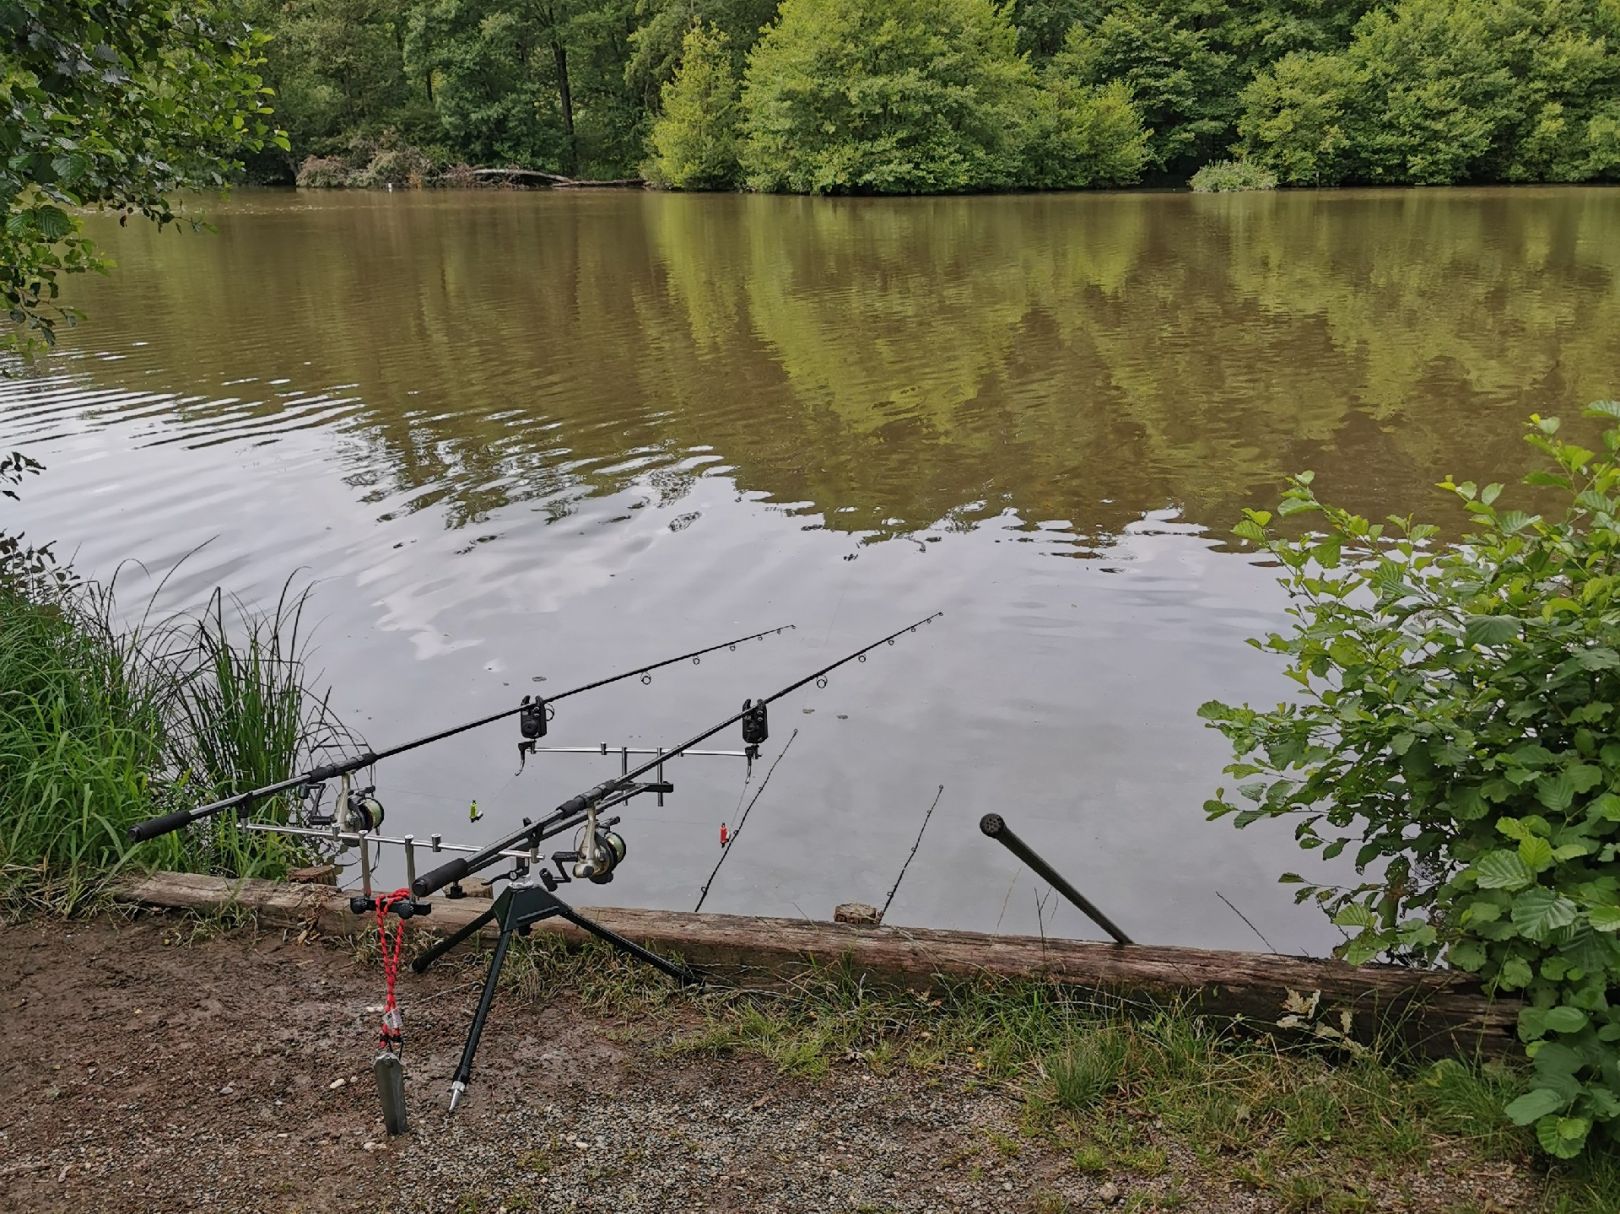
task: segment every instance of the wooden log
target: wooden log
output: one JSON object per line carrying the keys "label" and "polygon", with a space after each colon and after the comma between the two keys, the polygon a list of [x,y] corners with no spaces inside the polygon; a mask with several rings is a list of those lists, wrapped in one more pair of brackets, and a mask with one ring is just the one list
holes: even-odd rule
{"label": "wooden log", "polygon": [[[1346,1031],[1360,1041],[1394,1033],[1423,1055],[1503,1051],[1513,1043],[1518,1004],[1509,1000],[1490,1000],[1463,974],[1388,966],[1353,967],[1337,961],[1201,949],[1110,944],[918,928],[872,927],[748,916],[594,907],[587,912],[606,927],[656,951],[675,953],[712,974],[786,981],[815,966],[838,966],[869,980],[925,987],[937,980],[1044,980],[1129,1000],[1189,1001],[1201,1012],[1236,1018],[1257,1026],[1324,1038]],[[328,934],[347,935],[366,925],[350,911],[346,894],[324,887],[162,872],[125,880],[114,893],[123,903],[210,912],[232,904],[251,910],[266,923],[315,926]],[[429,917],[412,922],[447,935],[488,909],[488,901],[435,899]],[[589,938],[559,918],[535,926],[574,942]]]}

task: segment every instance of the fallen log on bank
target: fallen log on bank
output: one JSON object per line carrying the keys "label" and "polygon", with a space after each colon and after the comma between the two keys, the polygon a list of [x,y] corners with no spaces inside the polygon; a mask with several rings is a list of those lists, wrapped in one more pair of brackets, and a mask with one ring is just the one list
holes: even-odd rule
{"label": "fallen log on bank", "polygon": [[476,183],[499,181],[509,184],[526,183],[544,188],[642,188],[647,184],[644,178],[596,179],[578,179],[541,170],[519,168],[485,167],[481,168],[454,170],[441,175],[440,181],[469,180]]}
{"label": "fallen log on bank", "polygon": [[[1333,1038],[1343,1033],[1361,1041],[1394,1034],[1425,1055],[1499,1053],[1513,1043],[1517,1004],[1487,999],[1466,975],[1389,966],[1353,967],[1337,961],[1227,951],[1098,943],[919,928],[867,926],[747,916],[593,907],[588,912],[602,925],[656,951],[675,953],[715,975],[784,981],[815,966],[839,966],[866,980],[925,987],[936,978],[1044,980],[1127,998],[1190,1000],[1204,1012],[1317,1037]],[[327,886],[297,886],[257,880],[162,872],[123,881],[114,896],[126,904],[210,912],[233,906],[254,912],[264,923],[285,926],[312,925],[326,934],[346,935],[365,928],[372,920],[351,914],[347,895]],[[411,922],[445,935],[466,925],[489,905],[484,899],[436,899],[430,917]],[[586,935],[560,919],[551,919],[534,927],[582,943]]]}

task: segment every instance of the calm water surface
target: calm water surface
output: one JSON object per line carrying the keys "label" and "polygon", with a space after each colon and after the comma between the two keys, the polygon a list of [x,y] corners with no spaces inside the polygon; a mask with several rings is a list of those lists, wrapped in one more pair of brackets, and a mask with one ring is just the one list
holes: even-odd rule
{"label": "calm water surface", "polygon": [[[1503,479],[1522,466],[1519,420],[1613,394],[1620,383],[1620,192],[1550,189],[1258,195],[1113,195],[874,201],[600,194],[245,194],[212,209],[214,236],[91,223],[119,265],[108,279],[73,285],[88,318],[46,363],[0,386],[0,446],[22,446],[51,465],[24,503],[23,520],[103,576],[130,557],[159,572],[202,544],[161,591],[163,607],[196,607],[216,584],[265,603],[290,574],[316,583],[317,653],[339,708],[376,745],[737,633],[793,621],[790,636],[561,705],[550,742],[667,744],[871,637],[941,607],[946,618],[775,710],[771,751],[800,731],[708,899],[708,909],[825,917],[838,900],[883,901],[939,783],[942,803],[889,914],[892,922],[1096,935],[976,832],[980,814],[998,811],[1140,940],[1246,947],[1258,944],[1221,892],[1283,951],[1323,950],[1336,936],[1273,881],[1302,860],[1286,832],[1205,824],[1198,806],[1218,782],[1225,745],[1193,716],[1206,697],[1278,699],[1284,682],[1243,640],[1283,620],[1273,574],[1222,541],[1240,506],[1271,501],[1285,472],[1312,466],[1323,491],[1373,514],[1439,505],[1431,484],[1446,472]],[[384,766],[380,789],[397,829],[488,839],[614,770],[605,759],[553,756],[514,779],[516,729],[498,727]],[[722,760],[689,759],[671,772],[680,793],[627,814],[630,861],[594,901],[689,908],[717,855],[720,823],[735,824],[743,773]],[[124,570],[130,602],[151,589],[139,569]]]}

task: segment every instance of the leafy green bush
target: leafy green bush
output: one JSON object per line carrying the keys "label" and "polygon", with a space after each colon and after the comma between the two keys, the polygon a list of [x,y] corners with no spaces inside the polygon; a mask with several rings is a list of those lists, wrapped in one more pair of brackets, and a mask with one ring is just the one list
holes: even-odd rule
{"label": "leafy green bush", "polygon": [[1034,188],[1069,189],[1124,185],[1137,182],[1148,159],[1148,137],[1126,87],[1118,82],[1095,88],[1077,84],[1050,70],[1029,111],[1021,184]]}
{"label": "leafy green bush", "polygon": [[988,0],[898,0],[877,6],[859,0],[784,0],[778,20],[750,54],[743,97],[745,139],[742,158],[749,185],[760,190],[826,193],[946,192],[1007,187],[1016,182],[1022,149],[1017,136],[1036,88],[1034,69],[1016,51],[1016,35],[1005,13]]}
{"label": "leafy green bush", "polygon": [[1192,176],[1189,183],[1193,192],[1210,193],[1275,189],[1278,183],[1276,175],[1268,169],[1244,160],[1222,160],[1205,165]]}
{"label": "leafy green bush", "polygon": [[1244,89],[1239,130],[1246,155],[1273,168],[1284,182],[1306,184],[1353,182],[1436,184],[1475,180],[1572,181],[1612,178],[1620,171],[1615,135],[1620,128],[1620,6],[1561,0],[1518,0],[1510,5],[1468,0],[1400,0],[1370,12],[1357,24],[1352,42],[1339,52],[1285,55]]}
{"label": "leafy green bush", "polygon": [[1214,32],[1204,27],[1205,17],[1170,6],[1137,0],[1126,0],[1086,15],[1072,27],[1049,69],[1082,84],[1120,83],[1150,132],[1147,162],[1153,169],[1185,172],[1201,160],[1225,148],[1236,113],[1236,97],[1245,78],[1237,76],[1233,55],[1219,48]]}
{"label": "leafy green bush", "polygon": [[[1273,514],[1251,509],[1234,530],[1279,561],[1295,624],[1255,646],[1284,658],[1300,698],[1265,711],[1210,702],[1200,712],[1234,744],[1237,799],[1220,792],[1205,807],[1211,818],[1291,820],[1300,845],[1331,859],[1352,845],[1360,883],[1343,889],[1284,874],[1353,934],[1340,951],[1354,964],[1391,952],[1479,974],[1487,990],[1523,996],[1518,1031],[1534,1064],[1531,1088],[1506,1109],[1553,1155],[1573,1158],[1593,1136],[1620,1139],[1620,1014],[1607,995],[1620,981],[1620,527],[1620,424],[1605,429],[1600,452],[1560,439],[1557,420],[1534,418],[1527,439],[1548,461],[1526,479],[1541,510],[1503,509],[1500,484],[1442,483],[1468,512],[1470,529],[1459,544],[1437,546],[1438,527],[1397,517],[1380,524],[1317,500],[1308,472],[1291,480],[1277,515],[1308,516],[1319,530],[1287,537],[1272,531]],[[1587,411],[1608,423],[1620,422],[1620,403],[1604,401]]]}
{"label": "leafy green bush", "polygon": [[740,171],[738,159],[739,92],[727,35],[711,26],[694,25],[683,39],[681,63],[673,79],[662,87],[662,113],[654,124],[649,139],[652,155],[644,174],[655,184],[686,190],[727,189],[736,184]]}

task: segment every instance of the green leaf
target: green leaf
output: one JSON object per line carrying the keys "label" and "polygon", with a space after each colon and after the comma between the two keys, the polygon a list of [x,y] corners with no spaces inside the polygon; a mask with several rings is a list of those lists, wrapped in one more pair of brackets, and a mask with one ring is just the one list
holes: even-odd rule
{"label": "green leaf", "polygon": [[1498,976],[1499,981],[1503,988],[1511,990],[1522,989],[1533,980],[1533,972],[1528,963],[1522,958],[1515,956],[1507,959],[1503,964]]}
{"label": "green leaf", "polygon": [[1544,1017],[1545,1026],[1550,1031],[1566,1034],[1579,1032],[1589,1024],[1589,1018],[1585,1012],[1571,1006],[1559,1006],[1546,1010]]}
{"label": "green leaf", "polygon": [[51,241],[61,240],[74,231],[75,225],[70,216],[64,211],[54,205],[44,205],[34,211],[35,222],[44,238]]}
{"label": "green leaf", "polygon": [[1447,952],[1447,960],[1453,966],[1467,972],[1476,973],[1483,968],[1487,957],[1484,948],[1478,941],[1464,940],[1450,946]]}
{"label": "green leaf", "polygon": [[1602,932],[1615,932],[1620,931],[1620,906],[1598,906],[1590,909],[1587,913],[1589,923],[1594,930]]}
{"label": "green leaf", "polygon": [[1558,813],[1566,812],[1572,805],[1577,794],[1575,781],[1567,769],[1539,777],[1535,784],[1535,790],[1538,801],[1548,809]]}
{"label": "green leaf", "polygon": [[1518,617],[1507,615],[1470,616],[1464,625],[1464,641],[1470,645],[1500,645],[1517,638],[1522,623]]}
{"label": "green leaf", "polygon": [[1536,1133],[1538,1141],[1544,1150],[1556,1157],[1568,1159],[1577,1157],[1584,1147],[1591,1125],[1590,1120],[1585,1118],[1558,1118],[1547,1116],[1536,1122]]}
{"label": "green leaf", "polygon": [[1515,898],[1511,913],[1512,922],[1521,933],[1534,940],[1544,940],[1554,931],[1573,923],[1578,913],[1577,905],[1567,898],[1548,889],[1537,888],[1523,892]]}
{"label": "green leaf", "polygon": [[1377,921],[1373,912],[1365,905],[1353,902],[1343,906],[1331,921],[1337,926],[1361,928],[1373,926]]}
{"label": "green leaf", "polygon": [[1539,516],[1531,515],[1522,511],[1509,511],[1499,515],[1498,526],[1502,533],[1511,535],[1539,521]]}
{"label": "green leaf", "polygon": [[1495,850],[1487,853],[1476,862],[1472,869],[1480,886],[1489,889],[1520,889],[1533,883],[1534,875],[1517,852]]}
{"label": "green leaf", "polygon": [[1552,1090],[1538,1087],[1518,1097],[1506,1106],[1505,1113],[1513,1124],[1523,1126],[1533,1123],[1544,1117],[1562,1110],[1566,1104],[1565,1100]]}
{"label": "green leaf", "polygon": [[1540,873],[1553,865],[1553,850],[1549,840],[1533,835],[1524,838],[1520,841],[1518,850],[1520,858],[1531,872]]}

